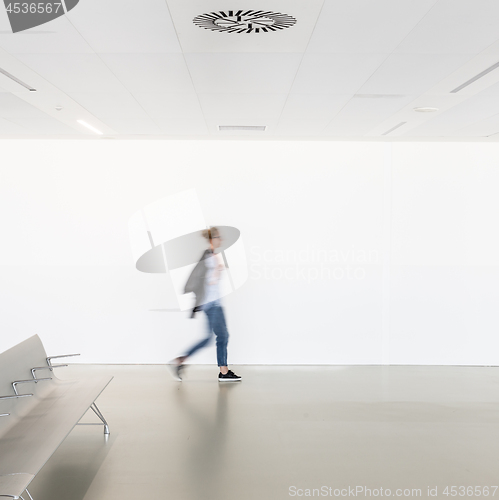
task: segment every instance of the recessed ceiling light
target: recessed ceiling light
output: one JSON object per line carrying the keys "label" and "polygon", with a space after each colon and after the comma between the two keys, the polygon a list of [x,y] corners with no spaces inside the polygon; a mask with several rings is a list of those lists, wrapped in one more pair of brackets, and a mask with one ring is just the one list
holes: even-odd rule
{"label": "recessed ceiling light", "polygon": [[418,112],[434,112],[439,111],[439,108],[431,107],[417,107],[412,109],[415,111]]}
{"label": "recessed ceiling light", "polygon": [[391,128],[382,134],[384,136],[389,134],[395,130],[401,127],[407,123],[408,122],[400,122],[400,123]]}
{"label": "recessed ceiling light", "polygon": [[83,120],[77,120],[77,122],[95,133],[101,135],[103,135],[103,132],[94,127]]}
{"label": "recessed ceiling light", "polygon": [[233,125],[231,126],[219,126],[219,131],[264,131],[266,130],[266,126],[239,126]]}
{"label": "recessed ceiling light", "polygon": [[57,106],[56,105],[55,110],[60,111],[64,108],[61,106]]}
{"label": "recessed ceiling light", "polygon": [[36,89],[35,89],[29,85],[17,78],[13,75],[6,71],[1,68],[0,69],[0,73],[4,75],[20,85],[27,89],[31,92],[36,92]]}
{"label": "recessed ceiling light", "polygon": [[451,91],[450,93],[456,93],[483,77],[492,71],[498,68],[499,68],[499,62],[493,65],[475,76]]}

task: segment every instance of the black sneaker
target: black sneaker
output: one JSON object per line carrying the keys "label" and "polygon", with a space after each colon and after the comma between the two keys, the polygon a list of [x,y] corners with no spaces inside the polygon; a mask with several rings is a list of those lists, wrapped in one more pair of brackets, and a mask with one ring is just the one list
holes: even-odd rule
{"label": "black sneaker", "polygon": [[218,378],[219,382],[231,382],[240,381],[241,377],[237,375],[233,372],[230,370],[228,370],[227,374],[223,375],[220,371]]}

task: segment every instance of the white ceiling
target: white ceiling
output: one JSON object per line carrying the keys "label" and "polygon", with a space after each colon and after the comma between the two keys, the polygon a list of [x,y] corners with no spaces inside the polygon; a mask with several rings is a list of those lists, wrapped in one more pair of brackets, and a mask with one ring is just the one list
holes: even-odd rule
{"label": "white ceiling", "polygon": [[[0,138],[102,138],[76,121],[83,120],[102,131],[104,137],[127,138],[204,138],[404,140],[499,140],[499,67],[455,94],[452,90],[499,62],[499,2],[495,0],[303,0],[246,0],[237,5],[231,0],[82,0],[66,16],[24,32],[12,34],[4,6],[0,4],[0,67],[38,90],[32,93],[0,73]],[[193,24],[193,17],[208,12],[235,9],[262,9],[289,14],[298,20],[294,26],[280,31],[264,33],[226,33],[203,29]],[[266,131],[219,131],[219,125],[266,125]],[[438,112],[417,113],[415,107],[438,107]]]}

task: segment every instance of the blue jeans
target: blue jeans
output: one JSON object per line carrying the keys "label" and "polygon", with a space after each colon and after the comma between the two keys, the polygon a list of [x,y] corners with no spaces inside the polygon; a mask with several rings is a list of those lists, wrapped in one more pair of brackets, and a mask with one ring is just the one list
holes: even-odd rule
{"label": "blue jeans", "polygon": [[205,304],[203,307],[208,319],[208,333],[205,339],[202,340],[191,348],[186,354],[185,356],[190,356],[200,349],[208,345],[213,336],[213,332],[215,334],[216,338],[217,360],[218,366],[227,366],[227,348],[229,335],[227,329],[223,310],[220,304],[216,302]]}

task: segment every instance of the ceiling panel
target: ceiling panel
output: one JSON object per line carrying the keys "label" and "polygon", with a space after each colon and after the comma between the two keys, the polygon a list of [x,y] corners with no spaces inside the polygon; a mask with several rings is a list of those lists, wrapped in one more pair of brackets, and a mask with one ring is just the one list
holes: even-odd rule
{"label": "ceiling panel", "polygon": [[185,120],[180,119],[176,121],[168,118],[160,118],[155,120],[155,122],[161,130],[161,133],[169,137],[177,137],[188,138],[192,137],[197,138],[205,138],[209,136],[208,128],[203,119],[197,120]]}
{"label": "ceiling panel", "polygon": [[282,135],[297,135],[302,136],[319,135],[336,115],[351,98],[351,95],[319,94],[290,94],[287,101],[277,128],[277,134]]}
{"label": "ceiling panel", "polygon": [[187,63],[197,92],[202,93],[252,93],[256,94],[269,93],[283,94],[289,91],[302,58],[302,54],[279,53],[243,53],[239,54],[225,53],[202,53],[198,54],[186,54]]}
{"label": "ceiling panel", "polygon": [[112,72],[96,54],[19,54],[17,57],[23,62],[55,86],[64,92],[121,92],[126,90]]}
{"label": "ceiling panel", "polygon": [[455,137],[487,137],[499,134],[499,114],[495,114],[495,115],[488,118],[472,124],[458,130],[454,131],[452,135]]}
{"label": "ceiling panel", "polygon": [[384,60],[386,56],[382,54],[306,54],[303,59],[291,90],[294,93],[321,93],[344,94],[354,94],[365,83]]}
{"label": "ceiling panel", "polygon": [[194,135],[208,134],[208,131],[197,95],[194,93],[190,94],[184,93],[160,93],[152,92],[150,93],[135,93],[134,96],[142,107],[160,128],[162,132],[171,135],[187,135],[191,133]]}
{"label": "ceiling panel", "polygon": [[81,2],[72,10],[67,15],[76,28],[96,52],[109,53],[126,53],[181,52],[176,33],[166,4],[164,0],[112,0],[86,0]]}
{"label": "ceiling panel", "polygon": [[439,0],[435,6],[407,36],[395,50],[399,53],[467,54],[477,54],[499,39],[498,23],[499,15],[499,3],[495,0]]}
{"label": "ceiling panel", "polygon": [[424,123],[410,131],[412,135],[424,137],[431,136],[450,135],[454,132],[470,125],[499,113],[499,84],[497,84],[487,92],[483,92],[464,101],[434,116],[430,115]]}
{"label": "ceiling panel", "polygon": [[[408,132],[412,137],[412,130],[427,121],[432,119],[441,113],[461,103],[466,97],[455,94],[435,94],[427,93],[425,94],[412,96],[403,107],[380,122],[367,134],[370,137],[379,137],[384,136],[388,137],[407,136]],[[437,108],[439,112],[418,112],[414,109],[419,107],[430,107]],[[393,130],[391,129],[404,121],[403,126]],[[390,129],[391,133],[387,134]]]}
{"label": "ceiling panel", "polygon": [[4,30],[0,31],[0,46],[11,54],[26,53],[48,54],[53,53],[92,53],[93,51],[90,46],[70,22],[66,16],[62,16],[52,21],[49,24],[33,29],[16,33],[11,32],[10,25]]}
{"label": "ceiling panel", "polygon": [[29,134],[46,136],[55,135],[73,135],[86,134],[90,135],[94,133],[83,129],[79,132],[74,128],[68,126],[49,116],[38,118],[31,118],[25,117],[13,118],[9,118],[10,121],[25,128]]}
{"label": "ceiling panel", "polygon": [[484,52],[473,57],[459,68],[428,91],[431,94],[446,94],[457,95],[467,97],[475,95],[480,92],[499,82],[499,69],[495,69],[473,81],[457,92],[451,92],[463,84],[472,80],[476,77],[496,64],[499,59],[498,55]]}
{"label": "ceiling panel", "polygon": [[161,133],[160,127],[150,118],[145,115],[143,116],[132,116],[134,115],[111,117],[103,118],[102,120],[106,125],[114,130],[119,134],[132,135],[156,135]]}
{"label": "ceiling panel", "polygon": [[132,92],[193,92],[194,90],[189,72],[187,68],[183,54],[169,53],[163,53],[157,54],[145,53],[143,54],[99,54],[101,58],[126,88]]}
{"label": "ceiling panel", "polygon": [[131,118],[136,119],[147,119],[148,115],[132,95],[128,92],[124,91],[119,93],[112,92],[72,93],[70,94],[72,98],[96,117],[104,121],[108,118],[123,119]]}
{"label": "ceiling panel", "polygon": [[7,13],[5,8],[0,8],[0,33],[12,33]]}
{"label": "ceiling panel", "polygon": [[363,98],[352,98],[328,125],[324,131],[324,135],[341,137],[350,136],[360,137],[366,135],[370,130],[409,103],[415,97],[411,96],[405,96],[395,99]]}
{"label": "ceiling panel", "polygon": [[42,118],[46,116],[45,114],[37,108],[11,93],[0,93],[0,117],[5,118]]}
{"label": "ceiling panel", "polygon": [[[207,30],[194,25],[192,19],[201,13],[234,9],[233,0],[82,0],[68,15],[28,31],[12,34],[4,8],[0,8],[0,67],[38,90],[34,93],[0,74],[0,134],[59,135],[87,138],[95,135],[75,123],[83,118],[107,135],[185,137],[236,137],[239,132],[219,133],[217,125],[266,125],[269,129],[262,135],[251,133],[240,134],[255,137],[352,137],[389,138],[438,137],[475,138],[496,132],[499,96],[499,67],[456,93],[450,91],[499,62],[498,0],[351,0],[345,3],[334,0],[265,0],[264,9],[294,15],[297,24],[277,32],[259,33],[230,33]],[[414,112],[415,106],[434,106],[441,109],[433,115]],[[403,122],[407,122],[387,136],[384,132]]]}
{"label": "ceiling panel", "polygon": [[[114,134],[115,132],[83,107],[68,95],[60,91],[55,90],[50,92],[32,92],[16,93],[15,96],[18,97],[28,104],[39,110],[43,117],[48,116],[74,129],[76,134],[80,133],[82,127],[76,120],[85,120],[105,134]],[[37,117],[34,114],[29,116]]]}
{"label": "ceiling panel", "polygon": [[438,54],[393,54],[387,58],[363,86],[358,91],[362,94],[404,94],[411,95],[422,94],[468,62],[471,56],[467,54],[450,54],[446,55]]}
{"label": "ceiling panel", "polygon": [[[1,68],[41,93],[48,92],[52,92],[57,89],[32,68],[29,63],[25,64],[19,59],[28,55],[24,54],[18,54],[14,56],[0,47],[0,68]],[[27,95],[34,94],[16,82],[4,75],[0,73],[0,85],[7,91]],[[32,55],[35,60],[44,56],[40,54]],[[66,57],[70,58],[73,56],[66,53]]]}
{"label": "ceiling panel", "polygon": [[7,119],[0,118],[0,135],[5,137],[17,135],[29,135],[29,130],[22,126]]}
{"label": "ceiling panel", "polygon": [[292,27],[275,32],[259,33],[237,33],[217,32],[198,27],[192,21],[196,16],[206,13],[232,10],[236,8],[252,8],[252,5],[237,7],[232,0],[172,0],[167,0],[178,34],[182,48],[185,53],[212,52],[235,52],[239,53],[254,52],[304,52],[316,23],[324,0],[266,0],[253,8],[291,15],[297,20],[296,24]]}
{"label": "ceiling panel", "polygon": [[222,133],[218,129],[218,125],[240,125],[267,126],[267,133],[274,130],[286,100],[286,94],[218,94],[199,94],[200,101],[205,118],[211,132],[218,135]]}
{"label": "ceiling panel", "polygon": [[325,53],[383,53],[387,54],[393,51],[397,46],[437,2],[437,0],[380,0],[376,1],[368,0],[352,0],[341,2],[334,0],[326,0],[316,27],[307,50],[308,52]]}

